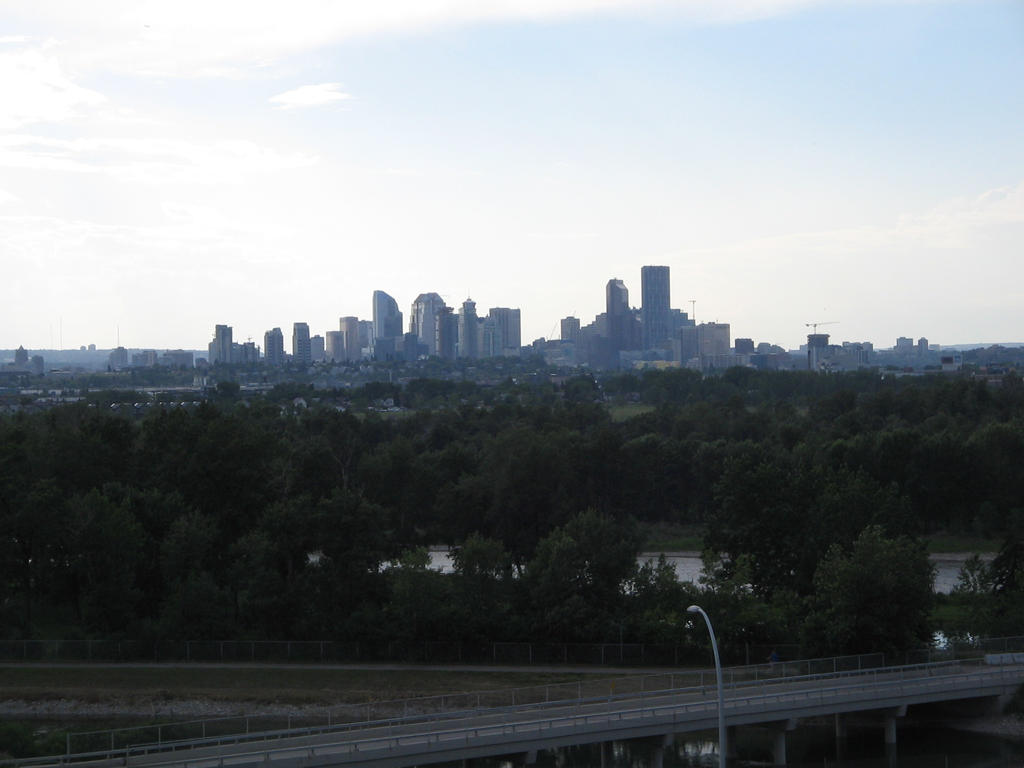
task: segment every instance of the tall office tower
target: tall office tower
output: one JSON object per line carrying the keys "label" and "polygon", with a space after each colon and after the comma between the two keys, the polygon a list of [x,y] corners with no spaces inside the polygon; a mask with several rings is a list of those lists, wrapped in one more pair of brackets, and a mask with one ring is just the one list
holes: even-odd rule
{"label": "tall office tower", "polygon": [[468,298],[463,302],[458,321],[459,325],[458,336],[458,357],[471,359],[480,357],[478,319],[475,302]]}
{"label": "tall office tower", "polygon": [[318,334],[311,336],[310,341],[311,360],[314,362],[323,362],[325,358],[325,340],[323,336]]}
{"label": "tall office tower", "polygon": [[382,291],[374,290],[372,300],[372,316],[373,332],[371,341],[375,342],[379,339],[393,339],[403,336],[403,317],[394,298]]}
{"label": "tall office tower", "polygon": [[697,326],[698,336],[699,354],[703,357],[720,356],[729,355],[731,351],[731,334],[730,325],[726,323],[703,323]]}
{"label": "tall office tower", "polygon": [[208,347],[209,360],[210,364],[228,364],[232,362],[232,340],[233,332],[231,327],[226,325],[216,325],[214,338],[210,343]]}
{"label": "tall office tower", "polygon": [[634,318],[629,306],[628,290],[622,280],[612,279],[606,284],[606,332],[612,348],[617,351],[631,348],[631,327],[634,322]]}
{"label": "tall office tower", "polygon": [[489,315],[480,322],[481,329],[480,342],[480,357],[484,358],[500,356],[502,353],[502,341],[500,331],[497,327],[493,318]]}
{"label": "tall office tower", "polygon": [[442,306],[436,316],[435,354],[444,359],[455,359],[457,354],[457,347],[459,327],[459,318],[454,313],[453,307]]}
{"label": "tall office tower", "polygon": [[344,359],[348,361],[356,361],[361,359],[361,350],[359,338],[359,321],[357,317],[351,316],[347,316],[339,319],[339,325],[340,331],[344,336]]}
{"label": "tall office tower", "polygon": [[563,318],[560,322],[560,340],[571,342],[575,344],[579,343],[581,330],[581,326],[579,318],[571,316]]}
{"label": "tall office tower", "polygon": [[293,361],[298,364],[306,366],[310,365],[312,360],[311,353],[309,325],[304,322],[295,322],[293,325],[292,352]]}
{"label": "tall office tower", "polygon": [[642,294],[642,345],[645,350],[654,349],[663,345],[670,337],[670,318],[671,314],[670,293],[670,271],[668,266],[643,266],[641,270]]}
{"label": "tall office tower", "polygon": [[345,355],[344,334],[340,331],[327,331],[325,342],[325,357],[327,361],[334,362],[342,362],[346,359]]}
{"label": "tall office tower", "polygon": [[279,366],[284,365],[285,361],[284,342],[283,332],[278,326],[270,330],[266,331],[264,335],[264,359],[267,364],[273,366]]}
{"label": "tall office tower", "polygon": [[699,348],[697,327],[693,324],[680,326],[676,331],[673,341],[673,360],[685,366],[691,360],[699,356]]}
{"label": "tall office tower", "polygon": [[425,293],[419,295],[412,304],[410,320],[410,332],[415,333],[419,342],[426,347],[428,355],[438,355],[438,315],[445,306],[443,299],[436,293]]}
{"label": "tall office tower", "polygon": [[496,342],[500,344],[495,354],[518,355],[521,347],[521,314],[519,308],[509,308],[498,307],[489,309],[488,318],[494,322],[500,339]]}
{"label": "tall office tower", "polygon": [[373,340],[373,322],[368,320],[359,320],[359,342],[361,350],[368,349],[372,346]]}

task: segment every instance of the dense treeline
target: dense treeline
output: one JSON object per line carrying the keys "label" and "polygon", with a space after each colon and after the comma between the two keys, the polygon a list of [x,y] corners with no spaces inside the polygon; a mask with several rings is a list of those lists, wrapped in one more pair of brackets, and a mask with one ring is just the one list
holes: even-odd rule
{"label": "dense treeline", "polygon": [[[423,379],[399,386],[376,384],[348,395],[349,402],[387,398],[419,409],[395,415],[343,412],[328,402],[293,403],[303,393],[291,387],[243,403],[232,386],[196,408],[154,408],[142,418],[83,404],[0,418],[0,621],[10,637],[124,635],[138,638],[608,640],[659,642],[679,640],[687,603],[697,600],[721,617],[724,643],[802,641],[809,652],[899,649],[929,637],[930,567],[916,537],[939,530],[1007,537],[1024,528],[1020,483],[1024,444],[1024,386],[1011,373],[999,387],[968,379],[892,379],[869,373],[829,376],[733,370],[715,379],[677,370],[489,388]],[[665,566],[636,569],[640,524],[662,522],[705,525],[714,576],[699,596]],[[454,575],[429,570],[423,545],[457,544]],[[986,595],[1020,595],[1024,558],[1017,558]],[[647,404],[653,408],[620,420],[618,403]],[[998,615],[1007,629],[1006,613],[991,607],[974,628]]]}

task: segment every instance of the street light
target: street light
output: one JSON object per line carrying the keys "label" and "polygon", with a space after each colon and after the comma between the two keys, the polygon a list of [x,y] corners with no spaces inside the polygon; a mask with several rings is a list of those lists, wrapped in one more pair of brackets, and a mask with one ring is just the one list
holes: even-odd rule
{"label": "street light", "polygon": [[687,612],[700,614],[705,619],[710,636],[715,663],[717,683],[718,701],[719,759],[720,768],[726,768],[726,754],[727,750],[726,741],[726,733],[724,707],[724,693],[723,678],[717,642],[710,619],[704,610],[696,605],[692,605],[687,608]]}

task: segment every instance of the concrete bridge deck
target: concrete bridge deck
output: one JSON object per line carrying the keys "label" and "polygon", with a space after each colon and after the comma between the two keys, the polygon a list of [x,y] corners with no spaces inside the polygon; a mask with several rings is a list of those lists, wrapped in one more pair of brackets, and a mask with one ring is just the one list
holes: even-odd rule
{"label": "concrete bridge deck", "polygon": [[[444,718],[403,718],[360,725],[256,734],[132,747],[117,751],[50,758],[49,764],[127,765],[142,768],[221,768],[227,766],[262,768],[324,768],[355,765],[395,768],[502,755],[522,755],[527,759],[538,750],[593,743],[645,738],[668,739],[674,734],[716,729],[718,714],[716,692],[712,685],[632,694],[463,712]],[[875,710],[885,711],[891,719],[920,704],[1011,696],[1024,682],[1024,655],[1014,654],[967,662],[945,662],[738,683],[726,690],[725,714],[728,727],[775,723],[781,736],[781,759],[777,741],[777,763],[784,764],[784,733],[800,719]],[[24,764],[42,765],[41,761],[20,761]]]}

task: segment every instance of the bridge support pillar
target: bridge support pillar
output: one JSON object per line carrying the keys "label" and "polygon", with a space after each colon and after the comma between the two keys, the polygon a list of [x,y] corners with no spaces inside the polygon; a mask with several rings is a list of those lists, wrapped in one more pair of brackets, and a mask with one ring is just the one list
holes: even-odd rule
{"label": "bridge support pillar", "polygon": [[523,764],[526,766],[530,766],[535,764],[537,760],[537,750],[531,750],[524,753],[523,758]]}
{"label": "bridge support pillar", "polygon": [[885,748],[890,764],[894,765],[897,754],[897,732],[896,723],[898,718],[905,717],[907,709],[906,705],[905,705],[885,711]]}
{"label": "bridge support pillar", "polygon": [[737,757],[737,752],[736,748],[737,740],[736,736],[737,728],[736,726],[727,726],[727,739],[726,760],[735,760]]}
{"label": "bridge support pillar", "polygon": [[648,741],[652,749],[651,758],[651,762],[652,768],[663,768],[665,749],[673,745],[675,739],[674,734],[669,733],[661,736],[651,737]]}
{"label": "bridge support pillar", "polygon": [[847,754],[847,737],[848,733],[846,716],[842,713],[836,713],[834,717],[835,719],[835,731],[836,759],[839,761],[845,761]]}
{"label": "bridge support pillar", "polygon": [[786,734],[796,728],[797,722],[794,718],[774,724],[775,726],[773,752],[773,765],[778,766],[785,766],[787,761],[786,752]]}

